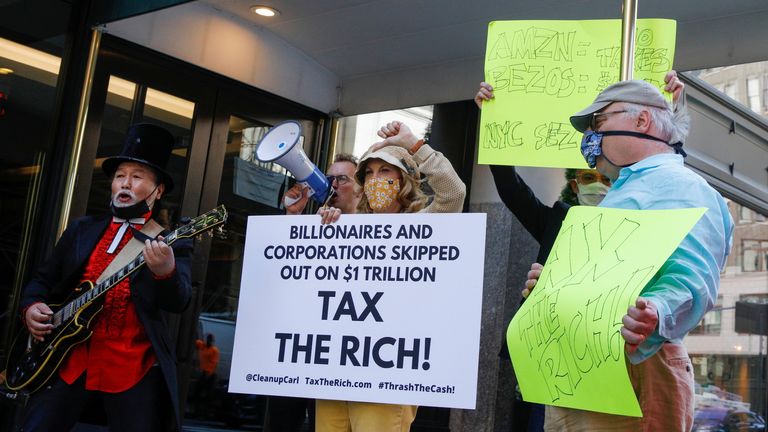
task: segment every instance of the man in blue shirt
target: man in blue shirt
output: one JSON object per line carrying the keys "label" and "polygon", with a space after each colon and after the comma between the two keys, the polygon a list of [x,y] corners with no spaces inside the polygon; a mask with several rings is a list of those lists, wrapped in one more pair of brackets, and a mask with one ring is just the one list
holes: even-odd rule
{"label": "man in blue shirt", "polygon": [[635,304],[623,318],[622,334],[629,354],[629,374],[643,412],[643,418],[627,417],[547,406],[545,429],[559,432],[597,430],[689,431],[693,421],[693,368],[681,340],[714,305],[719,287],[719,276],[731,247],[733,223],[725,201],[705,180],[683,165],[682,139],[687,135],[687,113],[674,114],[659,90],[644,81],[632,80],[611,85],[601,92],[591,105],[570,118],[572,125],[583,133],[582,152],[589,165],[611,179],[614,184],[599,206],[629,209],[664,209],[702,207],[708,210],[642,291]]}

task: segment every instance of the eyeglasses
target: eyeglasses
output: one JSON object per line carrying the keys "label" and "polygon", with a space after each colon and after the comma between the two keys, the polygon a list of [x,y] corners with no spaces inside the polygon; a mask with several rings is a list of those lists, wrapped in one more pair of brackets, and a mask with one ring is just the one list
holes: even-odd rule
{"label": "eyeglasses", "polygon": [[607,186],[611,186],[611,181],[609,178],[602,175],[598,172],[594,171],[579,171],[576,175],[576,179],[577,183],[586,185],[599,181]]}
{"label": "eyeglasses", "polygon": [[343,185],[351,181],[350,177],[346,175],[328,175],[330,176],[326,176],[328,180],[329,184],[332,184],[335,180],[338,184],[339,185]]}
{"label": "eyeglasses", "polygon": [[603,112],[599,112],[593,113],[590,119],[590,123],[589,126],[591,130],[596,131],[597,131],[597,118],[600,116],[606,116],[612,114],[625,113],[629,111],[625,110],[619,110],[617,111]]}

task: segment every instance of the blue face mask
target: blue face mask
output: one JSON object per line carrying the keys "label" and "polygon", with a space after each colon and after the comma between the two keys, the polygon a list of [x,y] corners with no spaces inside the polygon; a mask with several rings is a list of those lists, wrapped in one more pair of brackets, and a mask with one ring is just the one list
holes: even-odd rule
{"label": "blue face mask", "polygon": [[581,152],[589,167],[594,169],[596,165],[596,158],[602,154],[601,144],[602,138],[602,134],[592,131],[586,131],[582,137],[581,146]]}
{"label": "blue face mask", "polygon": [[[618,165],[614,163],[603,154],[602,149],[602,140],[604,136],[628,136],[652,140],[662,142],[675,148],[676,152],[686,155],[682,152],[682,148],[678,149],[677,144],[672,145],[661,139],[642,133],[630,131],[613,131],[597,132],[589,130],[585,132],[582,138],[581,145],[581,151],[584,158],[590,168],[595,168],[597,157],[601,155],[611,164],[620,168],[627,167],[635,163],[623,165]],[[683,145],[679,143],[680,147]]]}

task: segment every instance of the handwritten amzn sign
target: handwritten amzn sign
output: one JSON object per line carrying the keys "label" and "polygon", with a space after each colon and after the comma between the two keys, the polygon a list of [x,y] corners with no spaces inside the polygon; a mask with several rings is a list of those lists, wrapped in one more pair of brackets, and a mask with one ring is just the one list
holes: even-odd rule
{"label": "handwritten amzn sign", "polygon": [[[587,168],[579,149],[581,134],[570,125],[569,117],[590,104],[601,90],[619,80],[621,56],[621,20],[588,20],[584,21],[497,21],[489,23],[485,68],[485,80],[493,86],[495,99],[485,102],[481,115],[478,163],[484,164],[574,168]],[[634,78],[647,81],[662,89],[664,76],[673,66],[676,22],[671,20],[652,19],[637,20]]]}
{"label": "handwritten amzn sign", "polygon": [[620,333],[623,316],[645,286],[706,210],[701,208],[666,210],[630,210],[577,206],[570,209],[537,284],[514,317],[508,329],[507,338],[510,354],[523,396],[526,401],[622,415],[637,416],[642,415],[629,378],[625,362],[624,340]]}

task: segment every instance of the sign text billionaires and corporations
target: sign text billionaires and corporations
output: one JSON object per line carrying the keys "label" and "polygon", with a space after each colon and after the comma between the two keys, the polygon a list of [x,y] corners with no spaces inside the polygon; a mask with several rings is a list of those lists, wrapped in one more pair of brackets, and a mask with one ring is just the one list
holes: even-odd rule
{"label": "sign text billionaires and corporations", "polygon": [[345,215],[335,224],[321,225],[319,216],[274,217],[262,216],[249,218],[235,343],[229,389],[234,392],[472,408],[475,402],[484,247],[485,214],[400,214],[396,215]]}

